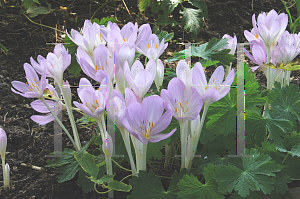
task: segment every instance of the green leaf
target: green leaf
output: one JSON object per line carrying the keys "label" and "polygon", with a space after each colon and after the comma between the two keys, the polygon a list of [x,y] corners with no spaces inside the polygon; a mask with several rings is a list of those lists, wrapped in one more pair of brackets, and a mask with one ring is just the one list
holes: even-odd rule
{"label": "green leaf", "polygon": [[57,181],[60,183],[73,179],[77,172],[79,171],[80,167],[80,166],[76,160],[74,159],[75,160],[71,162],[71,164],[61,166],[56,172],[57,173],[61,173],[61,174],[57,176]]}
{"label": "green leaf", "polygon": [[0,43],[0,47],[6,52],[8,52],[8,49]]}
{"label": "green leaf", "polygon": [[202,17],[203,17],[202,13],[199,9],[187,8],[182,12],[179,13],[183,14],[181,25],[188,31],[192,33],[192,37],[195,38],[198,34],[200,32],[201,28],[203,25],[203,21]]}
{"label": "green leaf", "polygon": [[163,188],[162,184],[158,177],[158,175],[157,177],[151,169],[148,174],[146,171],[140,171],[139,173],[139,177],[134,176],[129,180],[129,184],[132,185],[133,189],[132,194],[126,198],[139,199],[143,198],[148,199],[175,199],[177,198],[178,186],[177,186],[179,181],[182,177],[183,175],[187,174],[187,171],[188,170],[184,169],[180,172],[179,176],[176,170],[173,176],[172,175],[171,181],[169,187],[167,191]]}
{"label": "green leaf", "polygon": [[159,42],[161,42],[164,37],[164,42],[167,42],[173,38],[174,34],[173,32],[171,33],[166,32],[168,31],[162,31],[158,34]]}
{"label": "green leaf", "polygon": [[239,196],[245,197],[250,194],[250,190],[253,191],[257,191],[262,190],[264,194],[268,194],[274,189],[273,185],[275,181],[274,177],[276,176],[274,172],[277,172],[281,170],[281,165],[275,165],[275,161],[271,161],[271,157],[265,154],[257,152],[257,150],[252,148],[251,151],[245,150],[245,155],[254,155],[254,157],[242,157],[243,165],[243,169],[231,166],[222,166],[216,168],[216,172],[213,177],[217,181],[219,185],[218,190],[222,193],[231,193],[233,190],[238,191]]}
{"label": "green leaf", "polygon": [[151,3],[151,1],[149,0],[139,0],[139,9],[142,13],[142,11],[146,11],[147,7],[149,7]]}
{"label": "green leaf", "polygon": [[[54,158],[52,161],[50,160],[47,161],[47,165],[44,167],[53,167],[60,166],[71,163],[72,162],[75,160],[73,154],[73,150],[69,149],[70,148],[65,148],[63,153],[61,154],[64,155],[71,155],[68,157],[62,157]],[[52,155],[55,153],[51,153]]]}
{"label": "green leaf", "polygon": [[215,167],[213,164],[209,164],[204,169],[203,175],[205,180],[205,184],[200,183],[197,178],[192,173],[189,177],[188,175],[183,176],[183,177],[177,185],[180,190],[178,193],[178,198],[191,199],[197,198],[200,199],[224,199],[225,197],[221,194],[216,192],[217,188],[217,184],[216,184],[215,180],[211,179],[215,171]]}
{"label": "green leaf", "polygon": [[164,143],[169,144],[171,138],[166,138],[168,139],[162,140],[160,141],[155,143],[149,142],[148,141],[147,148],[147,163],[150,159],[154,158],[155,159],[161,160],[162,158],[162,154],[161,149],[163,149]]}
{"label": "green leaf", "polygon": [[90,154],[85,151],[82,152],[80,151],[76,152],[74,152],[74,156],[77,161],[85,172],[87,172],[89,175],[94,176],[96,177],[99,171],[98,164],[104,161],[104,157],[96,157]]}
{"label": "green leaf", "polygon": [[257,106],[262,106],[264,105],[266,101],[266,97],[261,97],[260,91],[258,90],[260,86],[259,86],[258,82],[250,82],[250,81],[246,83],[245,88],[245,108],[246,110],[250,110],[254,112],[255,111],[258,109]]}
{"label": "green leaf", "polygon": [[32,18],[40,14],[46,14],[50,13],[53,9],[40,6],[32,5],[28,8],[27,13],[28,14],[30,15],[27,15],[31,18]]}
{"label": "green leaf", "polygon": [[106,18],[104,17],[100,20],[99,25],[104,25],[106,27],[109,21],[113,22],[111,23],[115,23],[118,21],[113,17],[109,17],[107,16]]}
{"label": "green leaf", "polygon": [[260,115],[249,110],[245,110],[245,119],[246,117],[245,126],[245,131],[247,136],[253,137],[254,133],[256,133],[254,137],[257,141],[259,143],[266,139],[267,132],[265,131],[267,130],[269,131],[270,139],[275,140],[273,141],[280,144],[282,141],[282,137],[291,130],[293,126],[292,122],[284,119],[273,119],[269,113],[269,109],[266,109],[266,113],[264,118]]}
{"label": "green leaf", "polygon": [[168,63],[175,61],[177,61],[185,58],[185,54],[183,53],[177,52],[176,52],[172,53],[172,55],[174,57],[168,58],[167,59]]}
{"label": "green leaf", "polygon": [[250,191],[250,195],[249,195],[246,197],[245,198],[240,196],[238,193],[239,192],[234,192],[234,194],[230,196],[230,199],[253,199],[253,198],[257,199],[261,199],[262,197],[261,192],[255,191]]}
{"label": "green leaf", "polygon": [[86,193],[87,193],[93,190],[94,188],[94,183],[88,178],[89,174],[85,172],[81,167],[79,171],[79,176],[77,180],[77,184],[81,187],[82,187],[82,190]]}
{"label": "green leaf", "polygon": [[214,66],[218,66],[216,65],[220,62],[218,61],[206,60],[202,59],[200,62],[202,66],[202,67],[206,67],[214,65]]}
{"label": "green leaf", "polygon": [[276,119],[286,119],[291,121],[295,121],[297,118],[299,122],[300,120],[300,92],[298,92],[299,89],[297,85],[292,84],[288,86],[288,85],[285,86],[281,88],[281,86],[279,82],[275,82],[274,84],[275,88],[273,88],[271,92],[268,93],[268,99],[272,101],[271,106],[273,111],[275,111],[270,114]]}
{"label": "green leaf", "polygon": [[[236,113],[237,115],[236,108],[236,91],[235,89],[231,89],[230,91],[230,95],[231,96],[227,95],[225,97],[218,101],[213,103],[210,105],[208,110],[207,117],[209,120],[206,124],[207,129],[213,129],[216,131],[221,131],[226,135],[230,134],[232,132],[236,132]],[[223,130],[226,129],[226,131]]]}
{"label": "green leaf", "polygon": [[34,5],[34,1],[32,0],[22,0],[24,4],[24,6],[27,10],[31,5]]}
{"label": "green leaf", "polygon": [[206,3],[202,0],[189,0],[188,2],[199,9],[199,11],[203,12],[205,17],[208,17],[207,7]]}
{"label": "green leaf", "polygon": [[130,185],[125,184],[125,183],[113,180],[114,181],[109,182],[107,186],[110,189],[118,191],[129,192],[132,188],[132,186]]}
{"label": "green leaf", "polygon": [[227,156],[229,155],[226,155],[222,157],[219,155],[213,152],[203,152],[202,154],[201,152],[201,157],[194,158],[193,163],[193,165],[198,166],[198,169],[193,171],[194,174],[199,175],[203,172],[203,170],[207,165],[212,164],[221,166],[225,165],[229,165],[234,166],[239,168],[243,168],[242,162],[241,158],[232,158]]}
{"label": "green leaf", "polygon": [[114,176],[115,175],[105,175],[103,176],[99,179],[98,180],[94,177],[93,176],[89,177],[92,182],[99,184],[104,184],[102,183],[107,182],[113,180]]}

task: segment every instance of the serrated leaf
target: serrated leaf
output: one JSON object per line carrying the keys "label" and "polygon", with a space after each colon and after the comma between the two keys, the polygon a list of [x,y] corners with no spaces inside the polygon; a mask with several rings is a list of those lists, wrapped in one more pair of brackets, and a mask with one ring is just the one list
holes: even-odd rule
{"label": "serrated leaf", "polygon": [[134,176],[129,180],[129,184],[132,185],[133,189],[132,194],[126,198],[139,199],[145,198],[150,199],[176,199],[177,197],[178,187],[177,185],[179,181],[182,177],[183,175],[187,174],[187,171],[188,170],[184,169],[180,172],[179,176],[176,170],[173,176],[172,175],[171,181],[169,187],[167,191],[165,191],[160,180],[159,181],[158,175],[157,177],[151,169],[148,174],[146,171],[140,171],[138,177]]}
{"label": "serrated leaf", "polygon": [[141,12],[146,10],[148,6],[149,7],[151,3],[151,1],[150,0],[139,0],[139,9]]}
{"label": "serrated leaf", "polygon": [[89,174],[85,172],[81,167],[79,171],[79,176],[77,180],[77,184],[81,187],[82,187],[82,190],[86,193],[87,193],[93,190],[94,188],[94,183],[89,179],[88,178]]}
{"label": "serrated leaf", "polygon": [[113,17],[109,17],[107,16],[106,18],[104,17],[100,20],[99,25],[104,25],[106,27],[109,21],[113,22],[111,23],[115,23],[118,21]]}
{"label": "serrated leaf", "polygon": [[205,60],[203,58],[200,62],[202,66],[202,67],[206,67],[214,65],[214,66],[218,66],[217,65],[220,61]]}
{"label": "serrated leaf", "polygon": [[168,31],[162,31],[158,34],[159,42],[161,42],[164,37],[164,42],[167,42],[173,38],[174,34],[173,32],[171,33],[166,32]]}
{"label": "serrated leaf", "polygon": [[202,13],[199,9],[187,8],[182,12],[179,13],[183,14],[182,21],[181,23],[184,28],[185,29],[190,32],[192,33],[193,38],[195,38],[199,33],[203,25],[203,21],[202,17],[203,17]]}
{"label": "serrated leaf", "polygon": [[170,63],[171,62],[180,60],[185,58],[185,54],[183,53],[177,52],[175,52],[171,55],[174,57],[168,58],[167,57],[167,62]]}
{"label": "serrated leaf", "polygon": [[[55,158],[51,161],[52,160],[47,161],[47,165],[44,167],[53,167],[60,166],[71,163],[72,162],[75,160],[73,154],[73,150],[68,148],[65,148],[63,153],[61,154],[64,155],[71,155],[68,157],[59,157]],[[51,153],[52,156],[55,153]]]}
{"label": "serrated leaf", "polygon": [[213,177],[217,181],[219,185],[218,190],[222,193],[232,192],[233,190],[238,191],[239,196],[245,197],[250,194],[250,190],[253,191],[257,191],[262,190],[264,194],[269,194],[274,188],[272,185],[275,181],[274,177],[276,176],[274,172],[277,172],[281,170],[281,165],[275,165],[275,161],[271,161],[271,157],[267,155],[262,153],[258,153],[257,150],[252,148],[251,151],[245,150],[245,155],[254,155],[254,157],[242,157],[243,165],[243,170],[236,167],[228,166],[217,167],[216,172]]}
{"label": "serrated leaf", "polygon": [[171,139],[171,138],[167,138],[167,139],[154,143],[150,142],[148,142],[147,147],[147,163],[150,159],[154,158],[155,159],[161,160],[162,158],[162,154],[161,150],[166,142],[166,144],[169,144]]}
{"label": "serrated leaf", "polygon": [[183,177],[177,185],[180,190],[178,193],[178,198],[191,199],[197,198],[202,199],[224,199],[225,197],[221,194],[216,192],[217,188],[217,184],[216,184],[215,180],[212,179],[212,175],[214,174],[215,167],[213,164],[209,164],[204,169],[203,176],[204,174],[205,184],[200,183],[197,178],[192,173],[189,177],[188,175],[183,176]]}
{"label": "serrated leaf", "polygon": [[34,5],[34,1],[32,0],[22,0],[23,4],[24,2],[24,6],[27,10],[31,5]]}
{"label": "serrated leaf", "polygon": [[267,133],[266,130],[268,130],[270,135],[270,139],[275,140],[273,141],[280,144],[282,141],[282,137],[292,129],[293,125],[291,121],[283,119],[273,119],[269,113],[269,109],[266,109],[266,113],[264,118],[260,115],[249,110],[245,110],[245,115],[246,119],[245,124],[245,128],[246,134],[249,136],[253,136],[255,132],[255,134],[254,138],[260,143],[261,142],[265,139]]}
{"label": "serrated leaf", "polygon": [[213,129],[216,131],[221,131],[226,135],[230,134],[232,132],[236,132],[236,113],[237,115],[236,108],[236,91],[235,89],[231,89],[230,91],[230,95],[231,96],[227,95],[225,97],[218,101],[213,103],[210,105],[208,110],[207,117],[209,120],[206,124],[207,129]]}
{"label": "serrated leaf", "polygon": [[258,82],[250,82],[250,81],[246,83],[245,88],[245,109],[255,111],[256,106],[262,106],[264,105],[266,101],[266,97],[261,97],[260,91],[258,90],[260,86],[259,86]]}
{"label": "serrated leaf", "polygon": [[96,157],[90,154],[85,151],[82,152],[80,151],[76,152],[74,152],[74,156],[77,161],[85,172],[87,172],[89,175],[97,177],[98,171],[99,173],[99,169],[97,164],[104,161],[104,157]]}
{"label": "serrated leaf", "polygon": [[243,168],[242,162],[241,158],[232,158],[227,156],[229,155],[226,155],[223,157],[213,152],[208,152],[204,153],[201,153],[201,157],[197,158],[194,158],[193,163],[193,165],[198,166],[198,169],[194,171],[193,172],[193,173],[198,175],[203,172],[203,169],[209,164],[220,165],[218,166],[229,165],[234,166],[239,168]]}
{"label": "serrated leaf", "polygon": [[268,99],[272,101],[271,105],[273,112],[271,113],[274,118],[277,119],[286,119],[291,121],[295,121],[297,118],[299,122],[300,120],[300,92],[298,92],[299,89],[297,85],[292,84],[288,86],[288,85],[285,86],[281,88],[281,86],[279,82],[275,82],[274,84],[275,88],[273,88],[271,92],[268,93]]}
{"label": "serrated leaf", "polygon": [[61,166],[56,172],[57,173],[62,173],[56,177],[58,182],[60,183],[73,179],[77,172],[79,171],[80,167],[79,163],[74,159],[75,160],[71,162],[71,164]]}
{"label": "serrated leaf", "polygon": [[253,198],[257,199],[261,199],[262,197],[261,192],[255,191],[250,191],[250,195],[249,195],[246,197],[245,198],[240,196],[238,193],[239,192],[234,192],[234,194],[230,196],[230,199],[253,199]]}
{"label": "serrated leaf", "polygon": [[109,182],[107,186],[110,189],[118,191],[129,192],[132,188],[132,186],[130,185],[125,184],[125,183],[113,180],[114,181]]}
{"label": "serrated leaf", "polygon": [[189,0],[188,2],[199,9],[202,13],[203,12],[205,17],[208,17],[207,7],[206,3],[202,0]]}

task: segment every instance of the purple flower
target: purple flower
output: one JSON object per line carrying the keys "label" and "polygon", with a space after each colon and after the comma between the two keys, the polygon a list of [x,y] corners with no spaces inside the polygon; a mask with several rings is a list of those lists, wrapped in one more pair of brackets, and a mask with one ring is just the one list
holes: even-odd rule
{"label": "purple flower", "polygon": [[228,53],[230,54],[235,54],[236,49],[237,45],[237,38],[235,34],[234,37],[229,36],[231,35],[226,34],[222,37],[223,39],[226,38],[228,39],[227,43],[228,41],[228,44],[219,50],[228,49],[232,50]]}
{"label": "purple flower", "polygon": [[159,40],[157,35],[153,34],[150,37],[145,39],[141,41],[139,47],[136,47],[137,50],[141,53],[145,55],[148,59],[152,59],[157,60],[167,47],[168,45],[168,43],[164,44],[164,37],[162,40],[160,44],[159,45]]}
{"label": "purple flower", "polygon": [[252,17],[252,22],[257,34],[259,34],[259,35],[264,42],[266,46],[271,46],[272,44],[273,48],[277,43],[277,42],[285,30],[287,26],[288,22],[288,15],[284,13],[282,13],[278,15],[276,11],[273,9],[266,15],[265,11],[264,13],[258,15],[258,18],[256,23],[255,17],[255,13]]}
{"label": "purple flower", "polygon": [[79,85],[79,88],[77,89],[78,95],[80,99],[82,102],[82,104],[75,101],[73,101],[74,105],[78,108],[84,113],[98,121],[104,113],[104,111],[106,103],[106,97],[105,93],[101,92],[99,88],[99,90],[95,90],[92,86],[90,82],[85,78],[81,78]]}
{"label": "purple flower", "polygon": [[250,49],[252,53],[252,55],[245,49],[244,48],[245,53],[250,60],[254,62],[254,63],[258,65],[259,66],[256,66],[252,67],[252,72],[254,72],[257,68],[262,67],[262,69],[266,75],[266,66],[263,64],[267,62],[267,53],[265,45],[263,41],[261,40],[252,40],[252,43],[254,43],[250,45]]}
{"label": "purple flower", "polygon": [[66,33],[71,40],[80,47],[86,52],[90,55],[94,54],[93,53],[93,50],[101,44],[106,44],[106,39],[103,38],[105,38],[107,33],[107,29],[103,26],[99,26],[98,24],[94,22],[93,25],[90,20],[85,20],[83,28],[81,29],[81,33],[73,29],[71,29],[71,33],[72,37],[69,35],[67,31],[66,32]]}
{"label": "purple flower", "polygon": [[38,59],[38,64],[31,56],[30,60],[33,67],[36,71],[36,72],[41,75],[45,69],[47,71],[46,74],[47,77],[51,77],[55,79],[55,81],[61,82],[60,81],[63,77],[63,73],[70,64],[71,62],[71,56],[62,44],[57,44],[54,49],[53,53],[49,52],[46,58],[46,59],[43,57],[39,55],[37,61]]}
{"label": "purple flower", "polygon": [[104,153],[107,157],[112,157],[113,151],[113,144],[111,136],[107,133],[107,130],[105,133],[105,138],[103,140],[102,149]]}
{"label": "purple flower", "polygon": [[1,128],[0,129],[0,152],[1,158],[5,158],[6,149],[7,145],[7,136],[5,131]]}
{"label": "purple flower", "polygon": [[183,81],[178,78],[174,77],[169,83],[168,86],[168,90],[164,89],[162,89],[161,94],[162,99],[169,104],[173,112],[173,116],[178,120],[194,120],[199,114],[203,104],[201,97],[197,92],[195,88],[187,89],[186,90],[186,86]]}
{"label": "purple flower", "polygon": [[128,65],[125,61],[124,67],[124,71],[126,80],[131,89],[132,89],[139,98],[141,100],[143,97],[147,92],[151,86],[155,77],[156,73],[156,65],[154,60],[150,60],[147,64],[145,70],[142,64],[138,59],[137,61],[135,61],[130,70]]}
{"label": "purple flower", "polygon": [[[147,97],[143,100],[141,104],[137,102],[131,102],[126,109],[125,116],[120,118],[120,122],[127,130],[144,144],[147,144],[149,140],[149,142],[158,142],[167,138],[171,136],[177,129],[173,129],[170,133],[166,134],[158,134],[162,131],[168,127],[171,121],[172,117],[172,111],[169,105],[165,102],[160,97],[156,95],[151,96]],[[165,108],[166,112],[162,115]]]}
{"label": "purple flower", "polygon": [[24,93],[22,93],[15,91],[12,87],[11,89],[13,92],[19,94],[24,97],[29,98],[40,98],[43,96],[43,92],[48,84],[48,80],[46,78],[46,70],[44,70],[40,81],[36,72],[30,64],[26,63],[24,65],[24,69],[26,74],[26,78],[28,83],[25,84],[25,83],[18,81],[12,81],[11,83],[14,88]]}
{"label": "purple flower", "polygon": [[194,67],[192,76],[193,76],[192,80],[194,85],[195,85],[195,88],[202,97],[203,101],[205,102],[205,106],[217,101],[223,98],[230,91],[230,87],[235,77],[233,68],[231,71],[224,82],[223,83],[224,75],[224,70],[223,66],[219,66],[214,72],[211,77],[208,84],[207,83],[204,71],[202,66],[201,63],[197,62]]}

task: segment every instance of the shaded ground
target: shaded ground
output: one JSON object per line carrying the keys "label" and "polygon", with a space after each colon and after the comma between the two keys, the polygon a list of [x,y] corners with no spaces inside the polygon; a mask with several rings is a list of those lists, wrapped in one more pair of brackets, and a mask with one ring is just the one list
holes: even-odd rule
{"label": "shaded ground", "polygon": [[[45,167],[48,155],[53,151],[53,122],[44,126],[40,126],[31,120],[30,116],[37,113],[31,108],[26,107],[34,100],[25,98],[12,92],[10,82],[14,80],[25,82],[24,63],[28,63],[31,56],[36,60],[37,55],[46,56],[48,52],[53,51],[53,46],[44,44],[47,42],[62,42],[61,33],[49,28],[32,23],[22,14],[19,7],[9,7],[18,5],[22,2],[12,0],[5,4],[5,9],[1,8],[0,21],[0,41],[9,51],[5,53],[0,51],[0,127],[6,131],[8,138],[6,161],[11,166],[11,189],[7,191],[0,188],[0,198],[37,198],[41,199],[80,198],[101,198],[94,191],[85,195],[76,183],[77,178],[61,184],[56,183],[56,169]],[[138,14],[136,3],[130,3],[126,1],[131,17],[127,12],[122,1],[103,2],[98,4],[93,1],[56,1],[48,1],[54,11],[46,15],[40,15],[32,19],[34,22],[61,30],[82,27],[84,19],[88,19],[92,16],[100,18],[113,15],[118,19],[119,26],[124,24],[136,18],[139,24],[150,22],[152,28],[157,16],[147,12],[146,15]],[[213,0],[206,0],[209,18],[205,20],[205,25],[195,42],[206,42],[213,37],[221,38],[226,33],[231,35],[236,34],[239,42],[246,42],[243,32],[252,28],[251,18],[253,13],[257,15],[262,11],[267,12],[273,9],[284,12],[283,5],[280,0],[269,0],[253,1],[253,11],[252,9],[251,0],[237,0],[233,1]],[[180,26],[172,27],[165,26],[161,29],[174,33],[174,38],[179,42],[192,42],[189,32],[184,34]],[[184,46],[176,44],[171,41],[168,48],[161,57],[162,60],[170,56],[172,52],[183,50]],[[80,138],[83,146],[95,131],[94,126],[84,130],[79,129]],[[73,78],[65,72],[65,77],[71,85],[78,84],[80,77],[87,77],[82,71],[78,78]],[[291,83],[299,85],[300,72],[292,72]],[[158,173],[171,176],[170,169],[165,169],[160,165],[156,165]],[[262,72],[258,72],[257,77],[261,84],[266,87],[266,79]],[[73,148],[67,137],[63,135],[63,147]],[[116,176],[119,181],[128,173],[118,172]],[[207,67],[207,72],[210,76],[215,67]],[[73,89],[73,100],[77,99],[76,89]],[[176,67],[176,63],[169,63],[165,67]],[[121,193],[114,198],[123,198],[126,196]],[[296,8],[291,8],[291,13],[296,13]],[[168,183],[166,179],[162,179],[164,184]],[[60,9],[60,5],[69,9]],[[41,167],[39,171],[34,166]],[[298,184],[291,183],[291,187]]]}

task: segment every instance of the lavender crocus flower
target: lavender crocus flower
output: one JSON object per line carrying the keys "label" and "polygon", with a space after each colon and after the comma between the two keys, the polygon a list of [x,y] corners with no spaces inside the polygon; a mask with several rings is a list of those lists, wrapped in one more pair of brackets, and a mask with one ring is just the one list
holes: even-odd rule
{"label": "lavender crocus flower", "polygon": [[[147,144],[149,140],[149,142],[158,142],[167,138],[171,136],[177,129],[173,129],[170,133],[166,134],[158,134],[162,131],[167,128],[171,121],[172,117],[172,110],[168,103],[163,101],[158,95],[154,95],[147,97],[143,100],[141,104],[137,102],[131,102],[126,109],[125,116],[120,118],[120,122],[127,130],[144,144]],[[165,108],[166,112],[162,115]]]}
{"label": "lavender crocus flower", "polygon": [[284,32],[287,26],[288,22],[288,15],[284,13],[282,13],[278,15],[276,11],[273,8],[267,15],[264,11],[264,13],[258,15],[258,18],[256,23],[255,17],[255,13],[252,17],[252,22],[257,34],[259,34],[259,35],[264,42],[266,46],[273,47],[271,48],[275,47],[279,39]]}
{"label": "lavender crocus flower", "polygon": [[232,69],[228,76],[227,76],[225,81],[223,83],[224,75],[224,70],[223,66],[219,66],[214,72],[211,77],[208,84],[207,83],[204,71],[202,66],[201,63],[197,62],[194,67],[192,76],[193,76],[192,80],[194,85],[196,86],[195,88],[202,97],[203,101],[205,102],[205,106],[206,106],[221,99],[230,91],[230,87],[234,79],[234,69]]}
{"label": "lavender crocus flower", "polygon": [[26,84],[22,82],[18,81],[12,81],[11,83],[14,88],[24,93],[21,93],[17,91],[12,88],[11,89],[13,92],[19,94],[24,97],[29,98],[41,98],[45,89],[48,84],[48,80],[46,78],[46,70],[44,70],[40,81],[36,72],[30,64],[26,63],[24,64],[24,68],[26,75],[27,82]]}
{"label": "lavender crocus flower", "polygon": [[235,34],[234,37],[229,36],[231,35],[225,34],[222,38],[222,39],[226,38],[228,39],[227,43],[228,41],[228,44],[219,50],[228,49],[232,50],[228,53],[230,54],[235,54],[236,49],[237,45],[237,38]]}
{"label": "lavender crocus flower", "polygon": [[7,136],[5,131],[1,128],[0,129],[0,152],[1,158],[5,158],[6,149],[7,145]]}
{"label": "lavender crocus flower", "polygon": [[252,40],[252,43],[254,43],[250,45],[250,49],[252,53],[252,55],[245,49],[244,48],[245,53],[250,60],[254,62],[254,63],[258,65],[251,68],[253,72],[260,67],[261,67],[265,74],[266,74],[267,70],[266,71],[266,66],[263,64],[267,62],[267,53],[265,45],[263,41],[261,40]]}

